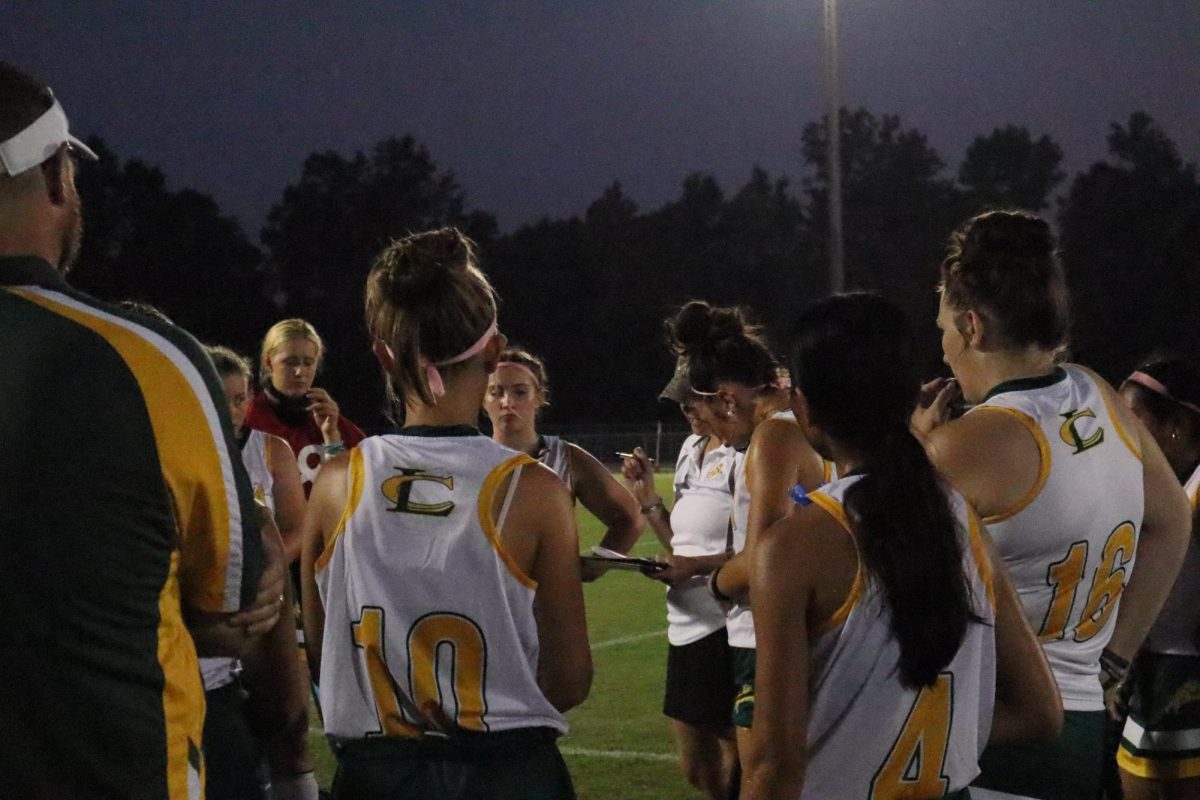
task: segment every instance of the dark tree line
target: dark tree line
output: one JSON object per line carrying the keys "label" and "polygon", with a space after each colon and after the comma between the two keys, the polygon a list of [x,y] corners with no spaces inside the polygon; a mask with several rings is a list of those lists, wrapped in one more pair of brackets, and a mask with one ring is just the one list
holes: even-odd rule
{"label": "dark tree line", "polygon": [[[662,318],[690,297],[750,306],[778,341],[800,308],[827,292],[825,125],[813,122],[801,138],[810,175],[798,185],[755,167],[744,185],[729,191],[709,174],[686,175],[677,198],[656,209],[641,210],[615,181],[578,217],[539,220],[502,236],[491,213],[469,207],[463,187],[412,137],[384,139],[367,154],[312,153],[273,209],[257,245],[206,194],[168,189],[162,171],[135,160],[121,161],[98,141],[104,159],[85,166],[79,178],[88,229],[75,285],[104,298],[152,301],[204,341],[227,343],[252,356],[266,327],[283,316],[304,316],[316,325],[330,345],[325,380],[349,416],[370,427],[381,426],[381,384],[361,318],[361,289],[373,255],[394,236],[452,223],[480,242],[485,266],[503,297],[501,325],[511,338],[546,357],[554,386],[554,421],[627,421],[657,414],[654,398],[671,369],[662,340]],[[936,269],[949,231],[967,216],[992,207],[1025,207],[1057,219],[1074,300],[1076,354],[1113,378],[1157,347],[1200,357],[1200,182],[1173,142],[1143,113],[1110,128],[1108,156],[1064,184],[1061,148],[1051,139],[1011,125],[976,138],[953,173],[920,131],[904,127],[899,117],[858,110],[841,112],[846,271],[849,287],[876,289],[904,305],[924,339],[930,375],[941,369],[934,326]]]}

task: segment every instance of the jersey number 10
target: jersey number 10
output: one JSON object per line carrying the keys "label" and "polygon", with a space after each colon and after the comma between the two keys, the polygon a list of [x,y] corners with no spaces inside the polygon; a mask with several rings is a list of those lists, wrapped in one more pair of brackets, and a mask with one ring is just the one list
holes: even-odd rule
{"label": "jersey number 10", "polygon": [[[464,616],[452,613],[432,613],[419,618],[408,631],[407,644],[409,668],[407,695],[419,711],[432,701],[448,712],[439,680],[439,664],[449,659],[445,673],[450,674],[455,713],[452,719],[459,728],[472,731],[487,731],[484,716],[487,710],[485,695],[486,647],[482,632],[476,623]],[[363,650],[382,735],[411,737],[420,735],[427,727],[423,719],[414,720],[402,710],[398,686],[386,663],[384,644],[384,613],[382,608],[366,606],[362,608],[360,620],[352,624],[355,645]]]}

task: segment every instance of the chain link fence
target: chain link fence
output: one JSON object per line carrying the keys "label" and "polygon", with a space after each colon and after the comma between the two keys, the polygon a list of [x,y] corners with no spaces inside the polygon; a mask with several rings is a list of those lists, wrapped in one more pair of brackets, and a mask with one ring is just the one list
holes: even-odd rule
{"label": "chain link fence", "polygon": [[665,425],[660,422],[637,423],[570,424],[564,425],[538,425],[539,433],[558,436],[583,448],[609,467],[617,468],[621,462],[616,452],[631,452],[636,447],[641,447],[653,458],[660,469],[672,469],[683,442],[690,433],[690,428],[678,425]]}

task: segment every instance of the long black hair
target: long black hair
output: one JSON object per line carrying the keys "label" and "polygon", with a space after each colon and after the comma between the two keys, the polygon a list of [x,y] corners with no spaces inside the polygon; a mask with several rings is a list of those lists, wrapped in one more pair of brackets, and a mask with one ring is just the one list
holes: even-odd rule
{"label": "long black hair", "polygon": [[900,682],[910,688],[931,685],[958,651],[970,620],[974,618],[971,593],[963,568],[963,539],[940,477],[909,427],[919,390],[912,331],[901,309],[876,294],[856,293],[828,297],[803,314],[796,328],[791,363],[793,382],[806,398],[811,423],[842,447],[863,459],[863,476],[846,492],[845,507],[866,569],[882,589],[891,613],[893,633],[900,645]]}

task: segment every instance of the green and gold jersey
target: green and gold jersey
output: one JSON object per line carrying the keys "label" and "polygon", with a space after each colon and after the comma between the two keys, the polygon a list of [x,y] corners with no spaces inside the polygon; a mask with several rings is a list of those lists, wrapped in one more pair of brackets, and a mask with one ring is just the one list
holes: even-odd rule
{"label": "green and gold jersey", "polygon": [[178,328],[117,310],[70,289],[50,265],[37,258],[1,258],[0,263],[0,754],[0,793],[17,797],[197,798],[202,794],[203,769],[200,751],[204,701],[195,649],[184,623],[184,610],[214,613],[234,611],[252,599],[264,559],[248,481],[233,439],[224,392],[210,361],[196,341]]}

